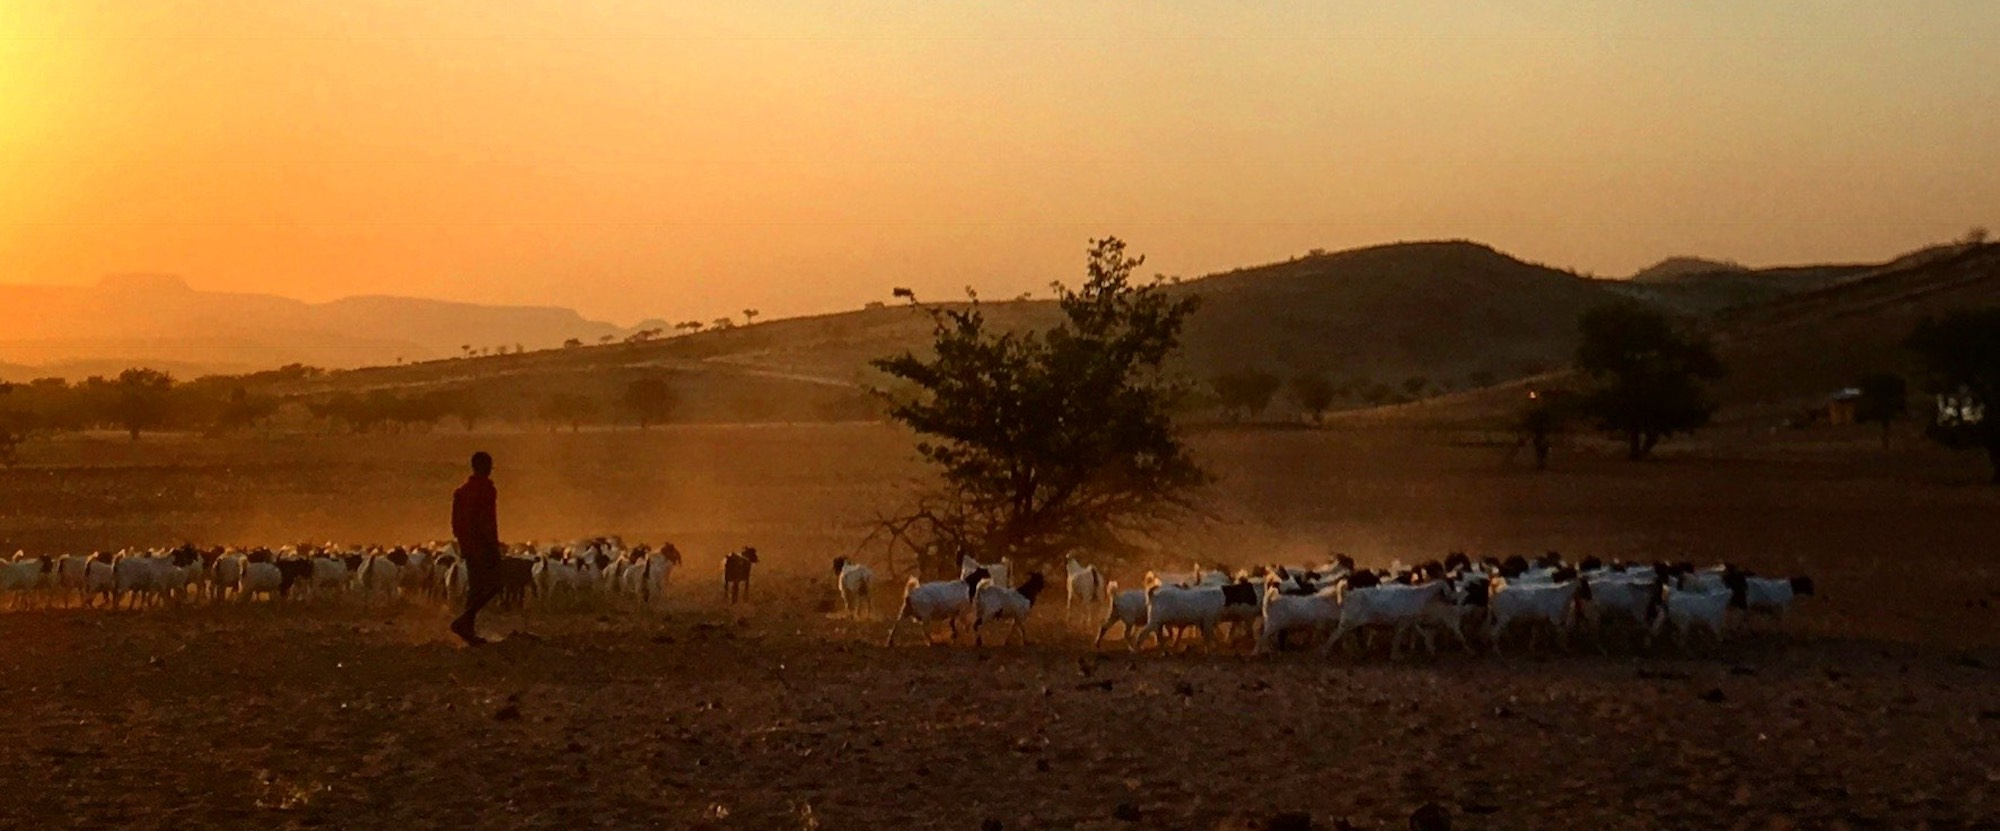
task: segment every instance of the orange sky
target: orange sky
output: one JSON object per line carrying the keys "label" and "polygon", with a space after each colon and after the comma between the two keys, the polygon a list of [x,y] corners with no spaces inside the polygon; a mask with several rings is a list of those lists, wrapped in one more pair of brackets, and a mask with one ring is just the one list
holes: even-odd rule
{"label": "orange sky", "polygon": [[178,272],[200,288],[269,292],[314,299],[369,292],[570,306],[626,324],[645,316],[705,319],[755,306],[769,316],[856,307],[908,284],[937,297],[972,283],[992,297],[1076,276],[1086,236],[1115,233],[1151,255],[1154,270],[1191,275],[1305,252],[1412,238],[1471,237],[1533,260],[1619,275],[1667,255],[1696,254],[1759,263],[1882,258],[2000,220],[2000,4],[1981,0],[1730,2],[826,2],[502,0],[6,0],[0,3],[0,282],[87,283],[108,272]]}

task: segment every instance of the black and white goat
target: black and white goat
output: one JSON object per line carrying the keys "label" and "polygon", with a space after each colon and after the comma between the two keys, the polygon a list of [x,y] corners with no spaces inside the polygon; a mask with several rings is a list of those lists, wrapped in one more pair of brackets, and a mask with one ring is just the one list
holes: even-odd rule
{"label": "black and white goat", "polygon": [[748,598],[752,567],[759,562],[756,548],[747,547],[739,551],[729,554],[724,561],[724,585],[726,602],[732,605],[741,602],[746,602]]}
{"label": "black and white goat", "polygon": [[1022,646],[1027,644],[1026,621],[1045,585],[1045,580],[1040,572],[1032,572],[1020,586],[1011,588],[988,582],[977,587],[974,595],[975,613],[973,625],[976,645],[983,645],[983,627],[986,623],[997,620],[1009,621],[1012,625],[1002,641],[1003,646],[1018,632]]}

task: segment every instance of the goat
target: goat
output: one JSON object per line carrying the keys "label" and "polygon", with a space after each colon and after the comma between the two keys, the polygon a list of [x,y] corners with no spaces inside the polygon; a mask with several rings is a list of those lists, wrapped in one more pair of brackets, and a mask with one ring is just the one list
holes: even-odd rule
{"label": "goat", "polygon": [[1322,634],[1339,620],[1340,600],[1337,589],[1331,588],[1304,595],[1285,594],[1278,579],[1273,579],[1266,587],[1262,612],[1262,628],[1255,650],[1256,655],[1268,653],[1282,646],[1286,634],[1297,631],[1304,631],[1311,635]]}
{"label": "goat", "polygon": [[746,547],[740,551],[732,553],[724,559],[724,585],[726,602],[732,605],[741,602],[747,602],[752,568],[759,561],[756,548]]}
{"label": "goat", "polygon": [[1090,609],[1105,596],[1104,592],[1106,585],[1103,575],[1096,567],[1081,564],[1072,556],[1065,561],[1067,593],[1065,611],[1065,623],[1069,621],[1078,606],[1086,621],[1090,615]]}
{"label": "goat", "polygon": [[1337,627],[1321,648],[1321,655],[1328,657],[1348,633],[1370,626],[1390,626],[1395,630],[1391,645],[1391,659],[1399,658],[1401,643],[1410,632],[1415,631],[1424,639],[1428,652],[1435,654],[1434,644],[1429,634],[1418,625],[1429,607],[1445,600],[1448,584],[1441,580],[1414,586],[1394,583],[1369,585],[1367,580],[1350,581],[1339,590],[1340,610]]}
{"label": "goat", "polygon": [[1688,651],[1690,631],[1696,628],[1707,629],[1718,644],[1725,640],[1724,628],[1730,607],[1740,605],[1742,593],[1729,590],[1711,592],[1681,589],[1669,582],[1660,586],[1659,602],[1653,613],[1653,620],[1647,639],[1647,648],[1669,623],[1675,630],[1677,643],[1684,652]]}
{"label": "goat", "polygon": [[1002,557],[997,563],[985,564],[980,563],[969,555],[962,555],[960,562],[960,572],[961,578],[968,576],[976,570],[983,570],[987,572],[994,583],[1001,586],[1011,586],[1011,562],[1010,558]]}
{"label": "goat", "polygon": [[899,612],[888,634],[885,646],[893,647],[897,632],[905,620],[915,621],[924,629],[927,641],[936,644],[929,634],[928,624],[942,619],[949,622],[953,641],[958,636],[958,620],[974,607],[973,601],[978,586],[990,579],[990,575],[984,568],[977,568],[960,579],[922,583],[913,575],[908,580]]}
{"label": "goat", "polygon": [[[1544,622],[1555,628],[1560,646],[1567,652],[1569,631],[1574,619],[1574,609],[1577,603],[1591,598],[1588,583],[1578,578],[1572,569],[1564,569],[1550,577],[1556,582],[1523,584],[1502,578],[1493,581],[1488,598],[1488,636],[1496,655],[1502,654],[1501,637],[1509,626],[1518,622]],[[1540,629],[1532,629],[1530,635],[1529,652],[1535,651]]]}
{"label": "goat", "polygon": [[1239,619],[1246,611],[1262,613],[1256,588],[1249,583],[1233,583],[1220,586],[1203,586],[1183,588],[1162,585],[1156,577],[1150,577],[1147,586],[1147,621],[1130,647],[1136,651],[1149,635],[1161,642],[1160,630],[1166,627],[1192,627],[1201,630],[1205,646],[1215,643],[1215,627],[1226,619]]}
{"label": "goat", "polygon": [[[1768,615],[1773,618],[1777,626],[1781,627],[1785,616],[1795,598],[1814,596],[1816,586],[1810,577],[1773,578],[1757,577],[1747,571],[1727,575],[1726,584],[1736,597],[1736,606],[1747,613]],[[1747,616],[1744,623],[1747,629],[1748,621]]]}
{"label": "goat", "polygon": [[1106,583],[1106,595],[1109,600],[1107,615],[1100,626],[1092,646],[1094,650],[1100,646],[1103,638],[1114,624],[1123,624],[1121,636],[1131,647],[1135,635],[1147,622],[1147,592],[1142,589],[1119,591],[1116,581]]}
{"label": "goat", "polygon": [[872,613],[872,604],[870,600],[870,591],[874,574],[872,569],[865,565],[851,561],[845,557],[835,557],[832,563],[835,580],[844,611],[852,618],[860,619],[864,610]]}
{"label": "goat", "polygon": [[973,624],[976,645],[983,645],[982,625],[993,620],[1011,620],[1012,626],[1002,642],[1003,647],[1015,633],[1019,633],[1022,646],[1028,645],[1025,623],[1038,597],[1046,584],[1041,572],[1032,572],[1019,587],[1009,588],[988,582],[975,588],[975,614]]}

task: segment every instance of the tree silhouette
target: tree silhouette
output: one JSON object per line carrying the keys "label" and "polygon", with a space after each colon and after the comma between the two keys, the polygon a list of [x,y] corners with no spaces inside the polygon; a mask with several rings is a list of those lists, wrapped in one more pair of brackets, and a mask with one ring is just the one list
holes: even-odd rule
{"label": "tree silhouette", "polygon": [[1323,423],[1325,413],[1332,405],[1337,394],[1334,384],[1324,375],[1319,373],[1302,373],[1291,378],[1289,391],[1294,401],[1311,419],[1315,424]]}
{"label": "tree silhouette", "polygon": [[1907,381],[1900,375],[1891,373],[1874,373],[1863,378],[1859,384],[1860,396],[1855,402],[1855,422],[1863,424],[1880,424],[1881,442],[1885,450],[1889,445],[1892,422],[1907,416],[1909,410]]}
{"label": "tree silhouette", "polygon": [[985,558],[1009,555],[1026,569],[1054,569],[1063,555],[1082,546],[1116,554],[1131,551],[1130,535],[1146,533],[1189,507],[1186,495],[1208,480],[1179,437],[1169,414],[1187,388],[1167,374],[1165,364],[1178,350],[1184,321],[1196,308],[1196,298],[1169,298],[1161,284],[1135,285],[1131,276],[1144,259],[1126,256],[1124,242],[1111,238],[1091,241],[1085,282],[1077,290],[1055,285],[1062,320],[1046,332],[991,331],[978,300],[958,308],[921,307],[934,321],[933,342],[923,358],[910,351],[871,363],[913,391],[891,398],[890,416],[920,434],[917,452],[939,470],[942,488],[918,495],[910,512],[883,520],[893,537],[904,539],[914,523],[927,523],[932,539],[912,546],[927,551],[940,544]]}
{"label": "tree silhouette", "polygon": [[1233,422],[1245,417],[1256,418],[1265,411],[1278,390],[1283,387],[1283,382],[1276,376],[1258,369],[1250,369],[1241,371],[1220,374],[1211,379],[1211,387],[1225,416]]}
{"label": "tree silhouette", "polygon": [[746,320],[746,325],[753,323],[755,318],[759,316],[760,312],[756,309],[752,308],[747,308],[743,310],[743,315]]}
{"label": "tree silhouette", "polygon": [[621,401],[623,406],[635,419],[642,430],[648,429],[651,424],[665,421],[677,403],[674,392],[665,379],[659,376],[648,376],[632,380],[627,386]]}
{"label": "tree silhouette", "polygon": [[142,431],[159,427],[166,421],[170,407],[170,394],[175,382],[168,373],[146,368],[133,368],[123,371],[113,383],[114,393],[109,414],[112,421],[127,430],[132,440],[139,440]]}
{"label": "tree silhouette", "polygon": [[1645,459],[1661,439],[1705,426],[1716,407],[1704,384],[1723,375],[1721,362],[1706,339],[1679,330],[1671,319],[1656,311],[1632,304],[1613,304],[1588,311],[1580,318],[1581,341],[1575,366],[1587,376],[1592,386],[1581,403],[1582,411],[1595,418],[1600,428],[1626,438],[1629,460]]}

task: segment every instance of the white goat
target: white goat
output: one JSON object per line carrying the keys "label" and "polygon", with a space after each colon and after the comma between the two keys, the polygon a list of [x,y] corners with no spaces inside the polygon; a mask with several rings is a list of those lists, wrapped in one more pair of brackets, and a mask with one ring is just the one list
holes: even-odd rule
{"label": "white goat", "polygon": [[1706,629],[1719,644],[1725,639],[1724,628],[1735,594],[1728,590],[1708,592],[1680,589],[1670,584],[1662,587],[1661,604],[1656,612],[1647,641],[1647,647],[1670,623],[1675,630],[1677,643],[1683,651],[1688,651],[1690,631],[1696,628]]}
{"label": "white goat", "polygon": [[1093,644],[1093,649],[1100,647],[1103,638],[1114,624],[1123,624],[1121,636],[1130,647],[1138,630],[1145,625],[1147,618],[1147,592],[1141,589],[1119,591],[1117,582],[1111,581],[1106,584],[1106,595],[1109,599],[1107,615],[1101,625]]}
{"label": "white goat", "polygon": [[874,573],[868,566],[851,561],[845,557],[835,557],[832,564],[835,580],[844,612],[851,618],[860,619],[865,611],[872,618],[873,608],[870,595]]}
{"label": "white goat", "polygon": [[1216,641],[1215,627],[1226,619],[1236,619],[1247,610],[1261,612],[1258,593],[1255,586],[1245,583],[1187,588],[1161,585],[1156,576],[1148,575],[1146,623],[1130,647],[1136,652],[1149,635],[1164,647],[1160,632],[1167,627],[1192,627],[1201,631],[1205,645],[1212,646]]}
{"label": "white goat", "polygon": [[1306,595],[1287,595],[1282,592],[1279,582],[1273,579],[1265,590],[1262,629],[1255,652],[1265,654],[1274,651],[1288,632],[1308,632],[1310,637],[1322,634],[1338,622],[1341,605],[1338,589],[1331,587]]}
{"label": "white goat", "polygon": [[1330,655],[1348,633],[1370,626],[1386,626],[1395,629],[1391,644],[1391,659],[1399,658],[1401,643],[1410,632],[1415,631],[1424,639],[1428,651],[1435,654],[1435,647],[1430,635],[1418,625],[1431,605],[1445,602],[1449,585],[1442,580],[1420,585],[1385,584],[1358,588],[1343,588],[1339,594],[1340,605],[1339,622],[1333,633],[1321,647],[1321,655]]}
{"label": "white goat", "polygon": [[[1547,584],[1522,584],[1497,577],[1491,585],[1488,601],[1488,635],[1496,655],[1502,654],[1501,637],[1509,626],[1518,622],[1545,623],[1555,629],[1561,648],[1568,650],[1568,634],[1574,618],[1573,610],[1579,600],[1588,600],[1590,595],[1587,583],[1579,579]],[[1532,653],[1538,642],[1539,628],[1531,629],[1529,648]]]}
{"label": "white goat", "polygon": [[1073,557],[1068,557],[1065,564],[1067,593],[1064,622],[1068,623],[1078,610],[1086,622],[1090,617],[1091,609],[1105,597],[1106,580],[1096,567],[1081,564]]}
{"label": "white goat", "polygon": [[899,628],[905,620],[916,621],[925,633],[927,641],[935,645],[935,640],[930,638],[928,624],[941,620],[949,622],[953,640],[958,636],[959,620],[974,609],[974,599],[977,587],[991,577],[985,569],[976,569],[959,580],[939,581],[921,584],[913,575],[907,582],[901,607],[887,637],[886,646],[893,646]]}

